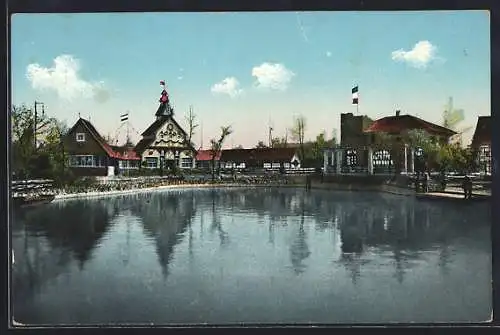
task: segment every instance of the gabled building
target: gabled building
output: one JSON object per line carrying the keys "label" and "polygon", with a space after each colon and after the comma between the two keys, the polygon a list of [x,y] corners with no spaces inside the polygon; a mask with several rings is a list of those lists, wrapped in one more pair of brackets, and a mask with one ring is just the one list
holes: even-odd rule
{"label": "gabled building", "polygon": [[491,174],[492,170],[491,140],[491,116],[479,116],[478,119],[475,131],[472,140],[471,144],[471,148],[477,152],[477,157],[481,172],[485,172],[487,174]]}
{"label": "gabled building", "polygon": [[455,131],[424,120],[409,114],[401,115],[397,110],[395,115],[382,118],[375,121],[363,131],[366,133],[377,133],[382,132],[394,135],[399,135],[411,130],[421,130],[437,138],[442,142],[448,143],[449,138],[457,134]]}
{"label": "gabled building", "polygon": [[142,138],[135,147],[135,152],[142,158],[142,167],[154,169],[158,168],[163,169],[172,169],[176,167],[183,169],[195,167],[196,150],[193,145],[189,142],[187,133],[177,122],[174,117],[174,111],[170,104],[166,90],[164,87],[162,94],[159,107],[155,115],[156,119],[142,134]]}
{"label": "gabled building", "polygon": [[266,169],[275,168],[285,168],[287,169],[300,168],[301,163],[298,154],[298,148],[254,148],[252,149],[233,149],[223,150],[220,159],[221,168],[228,169],[262,168]]}
{"label": "gabled building", "polygon": [[127,166],[127,168],[138,168],[140,159],[135,153],[126,148],[114,147],[107,143],[90,121],[80,117],[70,130],[63,140],[64,147],[68,155],[68,163],[69,167],[74,174],[78,176],[105,176],[114,175],[120,173],[120,166]]}

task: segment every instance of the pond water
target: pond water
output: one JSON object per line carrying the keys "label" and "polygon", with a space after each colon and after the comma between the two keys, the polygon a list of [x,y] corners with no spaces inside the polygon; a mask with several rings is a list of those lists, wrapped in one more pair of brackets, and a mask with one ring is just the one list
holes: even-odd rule
{"label": "pond water", "polygon": [[90,200],[69,200],[13,214],[12,245],[16,256],[12,271],[12,312],[16,321],[26,324],[114,324],[119,323],[152,324],[206,323],[213,324],[254,323],[376,323],[399,322],[473,322],[489,320],[492,308],[490,214],[490,203],[461,203],[421,202],[412,198],[386,194],[293,189],[240,188],[234,189],[173,190]]}

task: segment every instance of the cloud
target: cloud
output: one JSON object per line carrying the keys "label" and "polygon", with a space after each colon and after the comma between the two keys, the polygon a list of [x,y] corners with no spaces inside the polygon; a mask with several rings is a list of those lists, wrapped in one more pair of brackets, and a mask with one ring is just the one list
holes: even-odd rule
{"label": "cloud", "polygon": [[234,98],[235,97],[239,95],[243,92],[243,90],[239,88],[239,83],[237,79],[233,77],[227,77],[220,82],[213,85],[211,89],[212,93],[217,94],[226,94]]}
{"label": "cloud", "polygon": [[328,51],[327,50],[326,55],[327,57],[331,57],[332,56],[332,52]]}
{"label": "cloud", "polygon": [[178,80],[182,80],[183,78],[183,76],[178,76],[177,78]]}
{"label": "cloud", "polygon": [[37,90],[51,90],[56,92],[59,97],[65,100],[71,100],[80,97],[92,97],[99,102],[104,102],[108,100],[110,95],[102,81],[94,83],[83,80],[79,75],[80,65],[79,60],[70,55],[60,55],[55,58],[53,62],[53,67],[44,67],[37,63],[29,64],[26,69],[26,77],[30,82],[32,87]]}
{"label": "cloud", "polygon": [[268,89],[281,90],[283,91],[287,89],[288,85],[295,74],[287,68],[282,64],[274,63],[276,64],[268,63],[266,62],[252,69],[252,76],[256,77],[257,80],[255,84],[260,88]]}
{"label": "cloud", "polygon": [[394,61],[405,62],[414,67],[419,68],[424,68],[432,61],[436,59],[437,47],[432,45],[429,41],[425,40],[417,42],[412,50],[406,51],[402,49],[397,50],[392,52],[391,56]]}

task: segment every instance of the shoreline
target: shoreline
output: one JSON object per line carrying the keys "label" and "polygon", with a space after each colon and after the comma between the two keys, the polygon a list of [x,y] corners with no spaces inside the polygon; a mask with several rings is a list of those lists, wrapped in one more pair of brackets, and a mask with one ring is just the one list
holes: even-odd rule
{"label": "shoreline", "polygon": [[[98,198],[150,192],[180,189],[197,189],[220,188],[300,188],[305,189],[306,184],[251,184],[229,183],[227,184],[183,184],[165,185],[149,187],[99,192],[57,194],[52,202],[58,202],[68,200],[86,198]],[[386,193],[403,196],[416,196],[415,192],[411,190],[391,185],[369,186],[352,185],[346,186],[338,184],[332,184],[328,183],[320,184],[312,183],[310,190],[346,191],[365,192],[377,192]]]}
{"label": "shoreline", "polygon": [[[86,193],[76,193],[56,194],[52,202],[58,202],[75,199],[103,198],[108,197],[142,193],[157,192],[172,190],[205,189],[216,188],[294,188],[306,190],[306,184],[301,183],[291,184],[256,184],[228,183],[208,184],[180,184],[162,185],[140,188],[135,188],[123,190],[84,192]],[[310,190],[319,190],[349,192],[375,192],[391,194],[400,196],[413,197],[418,200],[458,200],[459,196],[457,194],[442,192],[419,193],[412,189],[390,184],[369,185],[330,183],[319,183],[313,182],[310,186]],[[474,198],[483,200],[492,197],[487,195],[474,195]]]}

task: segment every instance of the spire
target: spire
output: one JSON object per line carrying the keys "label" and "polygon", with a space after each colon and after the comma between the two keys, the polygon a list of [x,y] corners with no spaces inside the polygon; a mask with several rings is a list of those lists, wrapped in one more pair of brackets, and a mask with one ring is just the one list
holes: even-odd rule
{"label": "spire", "polygon": [[159,119],[163,117],[169,116],[173,115],[173,109],[170,104],[169,96],[166,88],[166,84],[164,80],[160,80],[160,84],[163,89],[161,93],[161,96],[159,100],[160,104],[156,113],[155,116]]}

